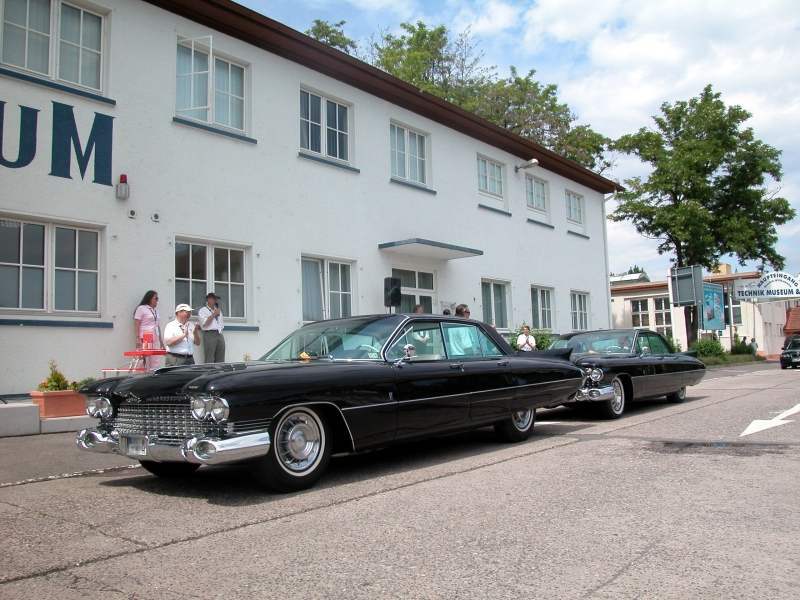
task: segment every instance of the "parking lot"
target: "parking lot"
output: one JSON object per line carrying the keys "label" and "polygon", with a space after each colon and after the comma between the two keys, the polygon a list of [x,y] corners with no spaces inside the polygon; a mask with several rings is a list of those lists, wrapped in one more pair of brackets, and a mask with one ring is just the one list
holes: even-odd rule
{"label": "parking lot", "polygon": [[600,421],[566,408],[538,412],[535,433],[527,443],[499,445],[489,429],[337,459],[316,489],[288,496],[259,491],[243,468],[203,467],[188,481],[157,480],[126,458],[77,452],[70,434],[0,439],[0,528],[5,542],[0,561],[0,598],[240,598],[713,598],[800,598],[800,529],[796,506],[800,493],[800,370],[781,371],[775,363],[715,370],[678,405],[655,401],[638,404],[620,420]]}

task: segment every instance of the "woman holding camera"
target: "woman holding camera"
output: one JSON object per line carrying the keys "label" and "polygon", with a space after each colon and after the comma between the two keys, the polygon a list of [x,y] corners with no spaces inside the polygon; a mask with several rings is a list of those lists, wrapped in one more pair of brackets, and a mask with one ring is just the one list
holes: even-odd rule
{"label": "woman holding camera", "polygon": [[[159,298],[157,291],[149,290],[145,294],[134,312],[135,344],[136,349],[159,349],[163,347],[160,325],[160,318],[157,307]],[[151,356],[144,359],[144,367],[148,370],[160,367],[160,357]]]}

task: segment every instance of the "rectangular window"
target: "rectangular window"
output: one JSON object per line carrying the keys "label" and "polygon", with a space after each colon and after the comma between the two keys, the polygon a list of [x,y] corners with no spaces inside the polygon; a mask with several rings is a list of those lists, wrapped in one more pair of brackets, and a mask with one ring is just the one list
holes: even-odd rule
{"label": "rectangular window", "polygon": [[245,251],[241,249],[231,248],[191,242],[177,241],[175,245],[175,304],[185,303],[197,310],[206,304],[206,294],[212,291],[220,297],[219,304],[224,317],[244,319],[246,315]]}
{"label": "rectangular window", "polygon": [[390,124],[390,143],[391,173],[393,177],[405,179],[426,185],[426,136],[422,134],[394,124]]}
{"label": "rectangular window", "polygon": [[60,39],[59,50],[59,79],[98,90],[101,86],[102,58],[102,17],[86,10],[63,3],[61,7]]}
{"label": "rectangular window", "polygon": [[581,195],[568,191],[565,192],[566,196],[566,201],[567,219],[571,222],[580,225],[584,225],[584,199]]}
{"label": "rectangular window", "polygon": [[725,325],[742,325],[741,308],[741,302],[735,296],[735,294],[724,291],[725,317]]}
{"label": "rectangular window", "polygon": [[215,124],[240,131],[245,131],[245,67],[214,55],[212,36],[207,36],[202,38],[190,39],[179,38],[177,48],[176,112],[177,116]]}
{"label": "rectangular window", "polygon": [[[36,310],[44,311],[99,312],[99,232],[86,229],[12,220],[0,220],[0,308]],[[50,298],[46,293],[46,289],[51,290]]]}
{"label": "rectangular window", "polygon": [[482,297],[483,317],[484,322],[488,323],[499,329],[508,329],[508,292],[509,284],[504,282],[489,281],[483,280],[481,284]]}
{"label": "rectangular window", "polygon": [[348,263],[309,257],[302,257],[301,264],[302,294],[302,309],[303,321],[314,321],[326,319],[350,317],[353,313],[352,264]]}
{"label": "rectangular window", "polygon": [[401,269],[392,269],[391,277],[401,279],[401,300],[400,313],[412,313],[416,305],[422,305],[424,313],[432,314],[435,295],[434,274],[430,272],[426,272]]}
{"label": "rectangular window", "polygon": [[309,151],[322,154],[324,146],[326,156],[349,162],[349,107],[340,103],[301,89],[300,94],[300,147]]}
{"label": "rectangular window", "polygon": [[533,286],[531,290],[532,317],[531,324],[532,329],[539,329],[552,330],[552,298],[553,290],[550,288],[544,288]]}
{"label": "rectangular window", "polygon": [[46,75],[50,75],[50,61],[51,13],[50,0],[6,0],[4,5],[3,18],[3,39],[2,58],[4,63]]}
{"label": "rectangular window", "polygon": [[525,182],[526,184],[526,198],[528,208],[534,210],[542,212],[547,212],[547,183],[543,180],[526,174]]}
{"label": "rectangular window", "polygon": [[589,294],[578,292],[571,292],[570,296],[571,302],[571,313],[572,329],[576,331],[586,330],[589,328],[588,307]]}
{"label": "rectangular window", "polygon": [[501,164],[478,155],[477,162],[479,191],[501,197],[503,196],[503,168]]}
{"label": "rectangular window", "polygon": [[656,331],[666,337],[672,338],[673,334],[671,319],[670,301],[668,297],[654,298],[655,314],[655,319]]}
{"label": "rectangular window", "polygon": [[631,300],[631,305],[632,323],[633,327],[649,327],[650,324],[649,319],[649,304],[648,299],[643,299],[639,300]]}

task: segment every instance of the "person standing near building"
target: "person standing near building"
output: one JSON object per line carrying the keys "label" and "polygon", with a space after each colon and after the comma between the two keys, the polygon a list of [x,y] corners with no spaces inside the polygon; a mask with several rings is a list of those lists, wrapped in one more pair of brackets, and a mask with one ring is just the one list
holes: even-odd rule
{"label": "person standing near building", "polygon": [[758,348],[758,344],[756,341],[755,337],[752,337],[749,346],[750,346],[750,350],[753,356],[757,355]]}
{"label": "person standing near building", "polygon": [[191,314],[191,307],[187,304],[178,304],[175,310],[176,318],[165,326],[164,339],[168,353],[165,359],[165,367],[195,364],[193,353],[193,346],[200,345],[199,329],[189,321]]}
{"label": "person standing near building", "polygon": [[536,341],[534,337],[530,334],[530,327],[524,324],[522,332],[517,339],[517,347],[519,351],[529,352],[534,350],[536,345]]}
{"label": "person standing near building", "polygon": [[[145,343],[153,345],[149,349],[159,349],[163,347],[162,337],[160,327],[160,317],[157,306],[159,300],[158,293],[153,290],[149,290],[145,294],[134,312],[135,349],[144,349]],[[156,368],[160,362],[160,357],[150,356],[144,358],[144,367],[148,370]],[[150,341],[144,342],[145,337]]]}
{"label": "person standing near building", "polygon": [[202,330],[202,336],[204,348],[204,357],[206,363],[212,363],[225,362],[225,342],[222,332],[224,328],[224,321],[219,306],[219,297],[213,292],[209,292],[206,298],[207,304],[198,310],[199,323]]}

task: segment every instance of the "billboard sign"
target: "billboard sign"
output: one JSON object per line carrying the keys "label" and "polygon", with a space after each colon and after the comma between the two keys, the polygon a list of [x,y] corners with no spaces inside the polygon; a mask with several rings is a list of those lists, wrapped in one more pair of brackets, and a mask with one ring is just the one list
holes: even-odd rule
{"label": "billboard sign", "polygon": [[702,270],[702,266],[690,266],[688,267],[678,267],[672,268],[670,276],[671,281],[672,301],[672,306],[688,306],[697,305],[702,302],[703,289]]}
{"label": "billboard sign", "polygon": [[800,298],[800,280],[796,277],[784,272],[771,272],[763,275],[754,285],[743,285],[737,280],[735,290],[735,295],[737,300],[760,301],[770,301]]}
{"label": "billboard sign", "polygon": [[701,313],[701,329],[708,330],[723,330],[725,327],[724,310],[724,296],[723,285],[717,284],[703,283],[703,297]]}

